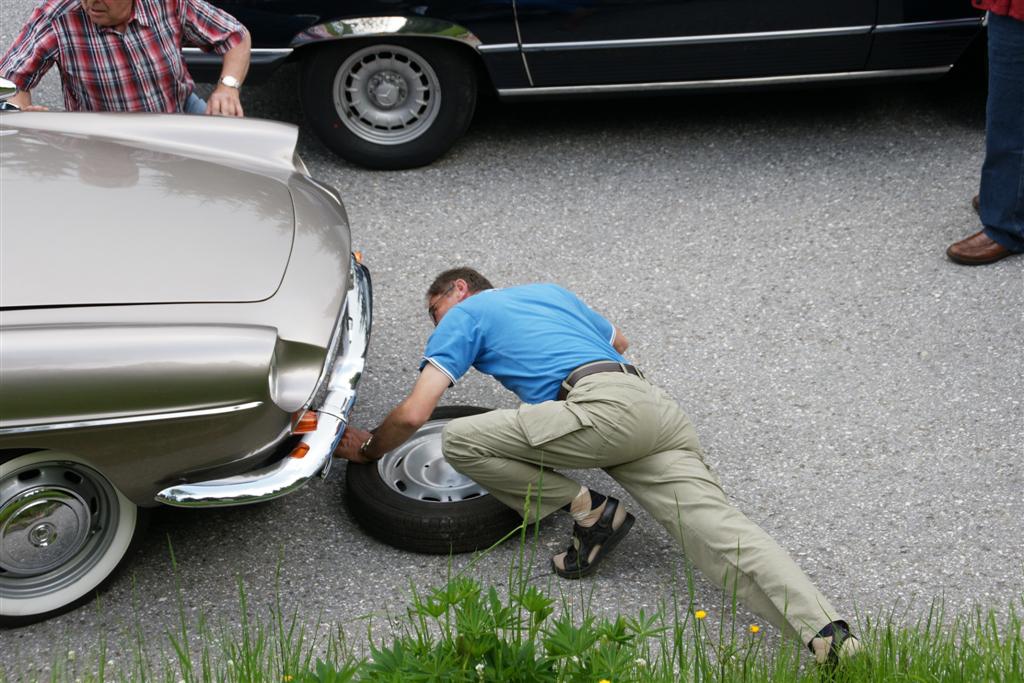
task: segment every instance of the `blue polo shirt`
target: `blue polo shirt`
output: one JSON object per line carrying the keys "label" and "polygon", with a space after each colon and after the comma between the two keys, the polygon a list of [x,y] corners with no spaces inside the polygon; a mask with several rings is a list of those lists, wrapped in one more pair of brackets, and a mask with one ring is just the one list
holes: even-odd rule
{"label": "blue polo shirt", "polygon": [[615,327],[566,289],[554,284],[533,284],[501,289],[485,290],[469,297],[448,311],[429,339],[420,368],[429,362],[449,377],[453,385],[472,367],[494,377],[526,403],[537,403],[555,399],[562,381],[576,367],[595,360],[626,361],[612,346]]}

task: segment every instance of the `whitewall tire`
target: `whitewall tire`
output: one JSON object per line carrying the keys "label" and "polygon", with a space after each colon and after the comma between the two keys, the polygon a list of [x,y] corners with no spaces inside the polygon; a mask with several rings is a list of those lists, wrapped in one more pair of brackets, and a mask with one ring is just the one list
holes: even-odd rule
{"label": "whitewall tire", "polygon": [[66,452],[40,451],[17,457],[0,465],[0,624],[13,625],[40,620],[90,598],[112,574],[126,556],[139,530],[139,509],[102,474],[87,463]]}

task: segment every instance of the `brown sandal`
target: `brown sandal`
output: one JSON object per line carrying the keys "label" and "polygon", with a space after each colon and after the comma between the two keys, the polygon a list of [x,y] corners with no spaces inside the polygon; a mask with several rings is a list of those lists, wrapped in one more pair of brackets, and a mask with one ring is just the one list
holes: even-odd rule
{"label": "brown sandal", "polygon": [[[555,573],[564,578],[577,579],[587,576],[594,572],[604,556],[612,550],[629,531],[635,520],[634,515],[627,513],[619,528],[613,528],[612,524],[620,502],[612,497],[608,497],[603,511],[598,521],[590,527],[584,527],[574,523],[572,541],[566,553],[563,569],[559,568],[552,558],[552,567]],[[595,547],[597,551],[592,560],[590,559]]]}

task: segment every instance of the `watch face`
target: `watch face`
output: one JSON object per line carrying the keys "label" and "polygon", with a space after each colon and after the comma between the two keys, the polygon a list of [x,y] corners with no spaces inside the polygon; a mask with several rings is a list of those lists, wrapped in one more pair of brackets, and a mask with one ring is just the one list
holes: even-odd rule
{"label": "watch face", "polygon": [[232,76],[225,76],[219,81],[226,86],[234,88],[239,88],[239,83],[238,79]]}

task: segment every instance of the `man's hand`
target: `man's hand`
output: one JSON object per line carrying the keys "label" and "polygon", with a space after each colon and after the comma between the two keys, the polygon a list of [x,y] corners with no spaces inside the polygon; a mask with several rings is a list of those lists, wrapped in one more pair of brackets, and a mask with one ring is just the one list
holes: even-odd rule
{"label": "man's hand", "polygon": [[384,420],[373,432],[374,438],[365,455],[358,452],[372,433],[352,427],[348,427],[333,455],[357,463],[366,463],[375,461],[403,443],[427,421],[450,382],[449,377],[430,364],[426,364],[409,396],[386,416]]}
{"label": "man's hand", "polygon": [[48,111],[48,107],[40,105],[33,105],[31,95],[29,91],[19,91],[7,101],[16,106],[23,112],[41,111]]}
{"label": "man's hand", "polygon": [[[220,79],[230,75],[240,83],[244,81],[249,67],[251,47],[251,38],[247,30],[243,30],[242,41],[226,52],[223,57],[223,64]],[[219,81],[217,86],[209,98],[206,113],[208,115],[243,117],[244,113],[240,101],[238,88],[229,87]]]}
{"label": "man's hand", "polygon": [[614,337],[612,344],[614,349],[620,354],[624,354],[629,346],[629,342],[618,328],[616,326]]}
{"label": "man's hand", "polygon": [[239,93],[238,89],[219,84],[208,99],[206,114],[226,116],[243,117],[244,113],[240,101]]}
{"label": "man's hand", "polygon": [[371,432],[366,431],[355,427],[349,426],[345,430],[339,443],[334,452],[334,457],[339,457],[360,464],[364,464],[372,461],[359,453],[360,447],[371,437]]}

